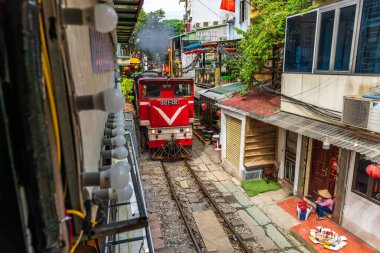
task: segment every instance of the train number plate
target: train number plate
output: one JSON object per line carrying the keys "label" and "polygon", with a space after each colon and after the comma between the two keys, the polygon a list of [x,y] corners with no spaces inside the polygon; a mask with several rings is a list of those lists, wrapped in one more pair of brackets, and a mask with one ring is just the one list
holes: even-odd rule
{"label": "train number plate", "polygon": [[178,105],[179,103],[179,101],[177,100],[163,100],[159,103],[162,105]]}

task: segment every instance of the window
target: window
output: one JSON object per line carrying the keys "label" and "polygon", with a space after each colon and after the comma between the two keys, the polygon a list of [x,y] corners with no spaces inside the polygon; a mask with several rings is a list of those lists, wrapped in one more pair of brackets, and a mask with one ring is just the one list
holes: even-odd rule
{"label": "window", "polygon": [[143,85],[143,89],[142,94],[143,98],[155,98],[160,97],[160,93],[161,85],[155,85],[149,84],[151,85]]}
{"label": "window", "polygon": [[380,74],[380,2],[377,0],[364,0],[363,5],[361,23],[359,39],[357,52],[356,63],[356,67],[355,69],[357,73],[361,73]]}
{"label": "window", "polygon": [[174,87],[174,93],[175,97],[191,97],[192,93],[191,86],[190,84],[176,84]]}
{"label": "window", "polygon": [[357,153],[353,183],[352,187],[352,191],[376,203],[380,204],[380,180],[371,178],[367,175],[366,170],[367,166],[374,163],[371,161],[366,159],[364,155]]}
{"label": "window", "polygon": [[246,19],[246,5],[245,0],[240,0],[240,23],[244,22]]}
{"label": "window", "polygon": [[285,59],[284,72],[311,72],[312,70],[313,57],[315,37],[316,19],[317,15],[315,11],[301,16],[297,16],[288,18],[287,23],[286,40],[285,55]]}
{"label": "window", "polygon": [[334,71],[349,71],[350,60],[352,43],[353,34],[355,17],[356,5],[345,7],[340,10],[338,33],[336,45],[335,61],[334,66]]}
{"label": "window", "polygon": [[325,12],[321,14],[321,21],[319,39],[319,43],[317,67],[318,70],[322,70],[326,71],[329,70],[331,53],[334,24],[335,10],[331,11]]}

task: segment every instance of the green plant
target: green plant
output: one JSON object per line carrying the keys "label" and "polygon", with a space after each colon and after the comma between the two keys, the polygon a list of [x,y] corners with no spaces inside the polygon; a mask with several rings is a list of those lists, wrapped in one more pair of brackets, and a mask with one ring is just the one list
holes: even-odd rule
{"label": "green plant", "polygon": [[[241,67],[240,76],[243,81],[248,84],[250,89],[258,83],[253,74],[260,73],[264,70],[269,71],[278,78],[281,78],[281,72],[282,68],[281,64],[282,54],[282,50],[285,37],[285,32],[286,18],[292,14],[305,12],[313,7],[310,0],[251,0],[252,6],[255,6],[256,15],[252,20],[251,25],[246,32],[236,28],[237,32],[244,37],[240,43],[238,49],[243,57],[238,61]],[[269,64],[271,61],[276,61],[280,64]]]}
{"label": "green plant", "polygon": [[122,94],[125,96],[128,101],[132,101],[134,98],[133,94],[133,90],[134,80],[129,78],[123,77],[121,79],[120,85]]}

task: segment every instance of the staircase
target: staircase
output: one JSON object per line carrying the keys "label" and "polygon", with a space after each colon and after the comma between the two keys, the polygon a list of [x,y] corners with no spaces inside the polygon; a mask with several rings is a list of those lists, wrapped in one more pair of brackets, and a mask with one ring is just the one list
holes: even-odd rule
{"label": "staircase", "polygon": [[274,126],[255,120],[248,120],[246,128],[245,148],[244,157],[244,164],[246,168],[258,167],[267,165],[276,164],[276,155],[277,133],[277,128]]}

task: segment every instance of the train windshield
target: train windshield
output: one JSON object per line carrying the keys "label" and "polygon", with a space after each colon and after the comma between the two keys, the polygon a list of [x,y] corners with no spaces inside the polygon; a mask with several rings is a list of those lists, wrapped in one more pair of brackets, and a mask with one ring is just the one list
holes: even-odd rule
{"label": "train windshield", "polygon": [[191,97],[192,93],[191,86],[190,84],[176,84],[174,87],[174,93],[175,97]]}
{"label": "train windshield", "polygon": [[143,85],[143,87],[142,94],[143,98],[155,98],[160,97],[160,92],[161,86],[159,85],[155,85],[149,84],[147,85]]}

